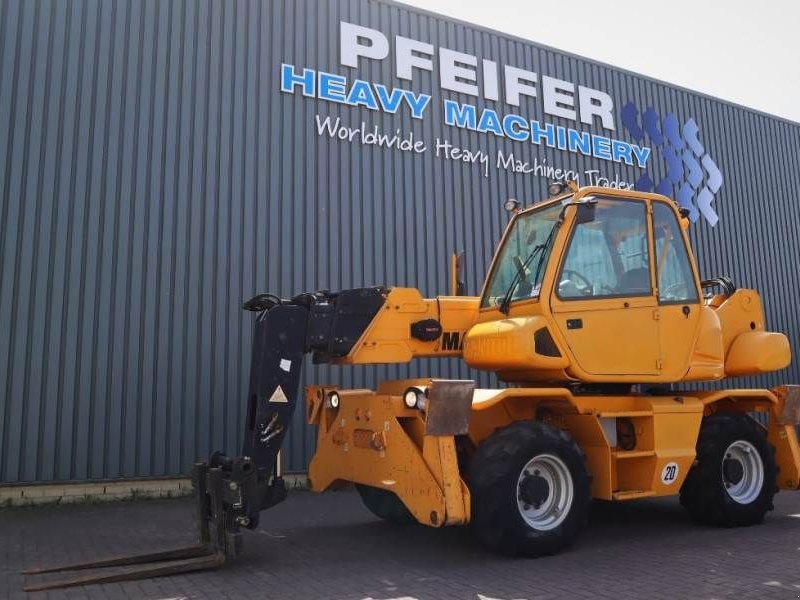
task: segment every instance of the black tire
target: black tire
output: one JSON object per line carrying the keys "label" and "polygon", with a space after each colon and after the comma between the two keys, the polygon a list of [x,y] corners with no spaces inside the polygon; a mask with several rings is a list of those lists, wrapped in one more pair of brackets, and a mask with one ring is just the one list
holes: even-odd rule
{"label": "black tire", "polygon": [[[469,483],[472,501],[471,525],[478,540],[490,550],[511,556],[520,555],[532,557],[553,554],[562,550],[574,541],[587,522],[591,498],[590,487],[591,478],[586,467],[585,456],[573,439],[564,431],[540,422],[517,422],[498,430],[479,446],[471,464]],[[528,500],[522,478],[523,470],[534,457],[556,456],[565,468],[564,477],[569,476],[573,491],[570,505],[565,504],[562,519],[551,528],[536,529],[522,516],[523,510],[518,504]],[[539,504],[546,506],[554,497],[549,485],[538,490]],[[538,470],[533,474],[528,471],[526,478],[540,475]]]}
{"label": "black tire", "polygon": [[413,515],[402,502],[397,495],[392,492],[383,489],[356,483],[355,486],[365,507],[374,515],[390,523],[403,524],[413,523],[416,521]]}
{"label": "black tire", "polygon": [[[698,440],[696,460],[681,488],[680,501],[695,521],[704,524],[729,527],[753,525],[762,522],[767,512],[773,509],[773,499],[777,490],[776,481],[777,471],[774,448],[767,440],[765,433],[754,420],[745,415],[736,413],[718,413],[703,419]],[[743,481],[745,471],[744,462],[731,458],[730,447],[738,441],[755,448],[763,466],[763,476],[759,491],[756,478],[749,493],[736,493],[737,484]],[[739,502],[732,495],[740,496]]]}

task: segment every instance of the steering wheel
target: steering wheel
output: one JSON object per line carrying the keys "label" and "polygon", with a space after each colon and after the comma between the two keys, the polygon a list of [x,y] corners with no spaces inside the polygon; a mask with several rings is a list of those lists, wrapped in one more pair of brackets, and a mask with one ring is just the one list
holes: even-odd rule
{"label": "steering wheel", "polygon": [[577,290],[581,295],[588,296],[593,294],[593,284],[586,276],[572,269],[562,269],[562,284],[564,280],[563,277],[568,275],[568,279],[572,279],[573,277],[579,280],[584,285],[580,286],[576,285]]}

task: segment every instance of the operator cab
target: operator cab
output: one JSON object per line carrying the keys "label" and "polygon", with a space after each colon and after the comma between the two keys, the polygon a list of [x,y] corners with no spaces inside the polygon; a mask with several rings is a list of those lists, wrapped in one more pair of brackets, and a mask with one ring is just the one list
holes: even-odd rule
{"label": "operator cab", "polygon": [[688,370],[698,330],[701,308],[699,283],[687,239],[674,203],[661,195],[599,188],[583,188],[579,192],[521,211],[512,218],[491,267],[480,301],[481,322],[503,320],[530,315],[543,316],[556,345],[570,357],[566,375],[584,381],[618,380],[623,381],[679,378]]}

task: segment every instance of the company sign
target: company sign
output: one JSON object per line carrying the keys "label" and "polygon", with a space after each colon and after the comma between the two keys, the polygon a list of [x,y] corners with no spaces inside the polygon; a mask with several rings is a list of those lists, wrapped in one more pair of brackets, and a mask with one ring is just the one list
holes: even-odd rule
{"label": "company sign", "polygon": [[[392,60],[395,76],[409,85],[397,87],[287,63],[280,65],[280,90],[284,93],[391,114],[404,113],[414,119],[424,119],[431,110],[433,95],[412,89],[422,72],[439,73],[438,86],[443,96],[451,91],[476,99],[465,103],[442,96],[442,115],[447,126],[581,155],[613,164],[625,164],[644,171],[635,182],[623,181],[616,173],[608,178],[595,168],[583,172],[547,163],[547,158],[524,162],[511,152],[498,149],[493,157],[485,149],[461,148],[446,139],[436,138],[431,150],[440,158],[464,162],[477,168],[488,178],[491,164],[497,169],[560,180],[573,179],[586,184],[632,189],[655,190],[678,198],[695,220],[700,213],[714,225],[716,216],[710,204],[721,183],[721,174],[702,187],[703,173],[717,169],[698,141],[696,124],[690,119],[679,132],[675,115],[667,115],[663,127],[652,109],[645,110],[642,124],[637,108],[628,102],[621,112],[624,136],[618,132],[613,99],[607,92],[513,66],[397,35],[391,53],[389,38],[378,30],[342,21],[340,27],[339,63],[357,70],[372,61]],[[402,130],[382,131],[377,125],[344,123],[341,118],[316,114],[315,123],[318,135],[355,143],[420,154],[430,151],[428,142]],[[653,146],[666,163],[668,176],[655,184],[648,168],[653,159]],[[567,126],[551,121],[552,116],[573,123]],[[522,105],[529,108],[535,102],[536,115],[527,114]],[[485,106],[485,101],[493,101],[495,108]]]}

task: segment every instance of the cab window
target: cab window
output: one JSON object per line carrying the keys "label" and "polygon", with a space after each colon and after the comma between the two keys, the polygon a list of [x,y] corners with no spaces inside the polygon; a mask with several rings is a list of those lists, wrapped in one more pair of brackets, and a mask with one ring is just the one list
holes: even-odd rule
{"label": "cab window", "polygon": [[593,219],[575,225],[561,272],[557,295],[563,299],[582,299],[625,296],[642,296],[651,294],[649,249],[647,227],[646,203],[617,200],[606,200],[600,199],[595,207]]}
{"label": "cab window", "polygon": [[659,297],[659,303],[695,303],[699,301],[687,249],[675,214],[668,206],[660,202],[653,202],[653,214]]}
{"label": "cab window", "polygon": [[485,293],[481,301],[481,308],[496,306],[508,295],[509,302],[538,297],[552,246],[552,238],[559,224],[563,206],[558,204],[522,213],[515,218],[500,250],[489,278]]}

